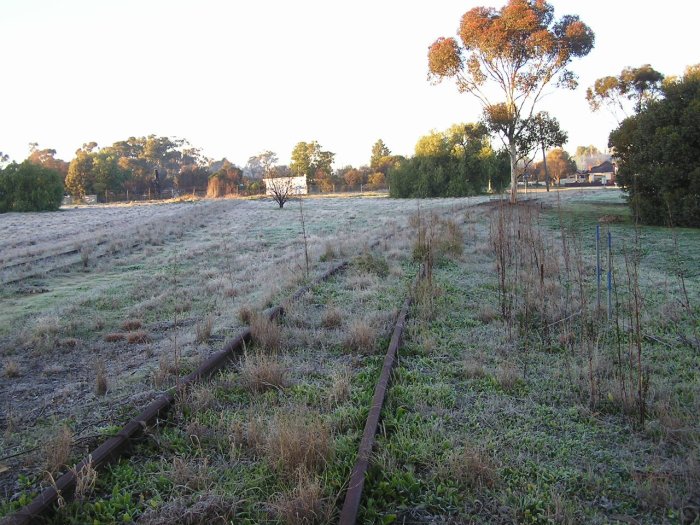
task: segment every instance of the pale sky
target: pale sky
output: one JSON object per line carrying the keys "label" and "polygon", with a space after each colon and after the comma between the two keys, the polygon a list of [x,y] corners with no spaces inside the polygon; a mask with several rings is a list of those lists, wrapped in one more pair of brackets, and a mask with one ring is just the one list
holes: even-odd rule
{"label": "pale sky", "polygon": [[[276,151],[281,163],[287,163],[295,143],[315,140],[336,155],[335,167],[368,164],[373,143],[381,137],[394,154],[412,155],[417,139],[432,129],[443,130],[458,122],[476,122],[482,111],[475,98],[458,92],[453,83],[432,86],[427,80],[427,47],[439,36],[455,36],[462,13],[478,5],[501,7],[506,0],[437,0],[427,1],[385,0],[264,0],[260,1],[86,0],[0,0],[0,150],[19,162],[28,156],[28,142],[57,150],[57,157],[69,161],[83,143],[94,141],[103,147],[132,136],[158,135],[185,138],[210,158],[226,157],[243,167],[249,157],[264,150]],[[700,3],[695,0],[552,0],[556,18],[575,13],[596,32],[595,50],[571,64],[581,83],[576,91],[555,91],[538,106],[556,116],[570,137],[565,149],[592,144],[603,150],[616,120],[604,112],[592,115],[585,100],[585,90],[598,77],[618,74],[625,67],[648,63],[666,75],[681,75],[686,66],[699,62],[697,27]]]}

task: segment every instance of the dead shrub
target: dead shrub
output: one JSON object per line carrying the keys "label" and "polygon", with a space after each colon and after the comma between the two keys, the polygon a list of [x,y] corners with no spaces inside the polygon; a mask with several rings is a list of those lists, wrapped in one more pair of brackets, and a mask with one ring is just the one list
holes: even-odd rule
{"label": "dead shrub", "polygon": [[497,480],[497,474],[495,466],[489,456],[481,449],[469,446],[464,446],[450,453],[446,460],[440,467],[440,476],[458,480],[459,482],[472,489],[478,489],[484,487],[493,487]]}
{"label": "dead shrub", "polygon": [[288,385],[287,372],[284,366],[277,357],[272,356],[261,353],[257,353],[253,355],[246,355],[240,370],[240,375],[242,386],[253,393],[258,393],[273,389],[283,389]]}
{"label": "dead shrub", "polygon": [[342,324],[342,314],[340,310],[336,308],[332,307],[333,308],[326,308],[322,314],[321,323],[324,328],[331,329],[340,327]]}
{"label": "dead shrub", "polygon": [[58,472],[66,466],[70,457],[73,435],[71,429],[67,426],[63,424],[54,437],[53,435],[46,443],[44,447],[44,453],[46,469],[49,473],[54,474]]}
{"label": "dead shrub", "polygon": [[123,321],[121,325],[121,329],[128,332],[137,330],[142,327],[142,322],[137,319],[128,319]]}
{"label": "dead shrub", "polygon": [[327,514],[326,503],[323,497],[322,487],[318,479],[303,471],[299,471],[296,486],[291,492],[279,495],[271,505],[276,518],[286,525],[312,525],[320,523],[328,523],[330,518]]}
{"label": "dead shrub", "polygon": [[253,315],[250,323],[251,333],[254,342],[263,350],[269,352],[278,352],[282,344],[282,331],[280,326],[274,321],[261,314]]}
{"label": "dead shrub", "polygon": [[344,343],[344,347],[352,352],[365,353],[373,353],[376,348],[376,342],[377,336],[376,329],[368,322],[364,320],[354,320],[348,328]]}
{"label": "dead shrub", "polygon": [[150,342],[151,338],[148,333],[142,330],[138,330],[133,332],[128,333],[126,337],[128,344],[142,344]]}
{"label": "dead shrub", "polygon": [[96,362],[95,377],[95,391],[96,395],[100,396],[104,396],[107,391],[108,383],[107,385],[106,369],[104,361],[100,359]]}
{"label": "dead shrub", "polygon": [[115,342],[124,341],[126,338],[126,334],[117,332],[113,332],[115,333],[110,333],[106,334],[103,338],[106,342]]}
{"label": "dead shrub", "polygon": [[278,413],[270,423],[265,444],[265,454],[269,462],[284,475],[290,478],[300,469],[310,472],[315,472],[322,468],[331,456],[331,436],[326,424],[322,421],[318,415],[296,412]]}
{"label": "dead shrub", "polygon": [[12,359],[8,359],[10,360],[5,361],[3,368],[3,372],[6,377],[11,378],[15,378],[20,376],[20,369],[18,363]]}

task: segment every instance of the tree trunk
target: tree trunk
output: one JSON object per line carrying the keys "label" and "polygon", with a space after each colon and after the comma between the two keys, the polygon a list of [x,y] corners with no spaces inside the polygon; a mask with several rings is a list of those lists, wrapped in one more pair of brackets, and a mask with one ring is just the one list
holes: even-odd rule
{"label": "tree trunk", "polygon": [[544,144],[542,144],[543,162],[543,166],[545,174],[546,190],[548,193],[550,190],[550,178],[547,167],[546,161],[546,157]]}
{"label": "tree trunk", "polygon": [[509,142],[509,153],[511,168],[511,186],[510,203],[514,205],[517,201],[517,155],[515,139],[510,137]]}

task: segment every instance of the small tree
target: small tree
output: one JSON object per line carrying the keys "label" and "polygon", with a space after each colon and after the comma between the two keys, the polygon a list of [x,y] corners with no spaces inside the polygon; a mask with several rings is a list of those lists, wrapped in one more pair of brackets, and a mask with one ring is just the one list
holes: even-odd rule
{"label": "small tree", "polygon": [[293,177],[272,177],[264,179],[264,180],[268,194],[270,194],[273,200],[278,204],[280,209],[284,208],[284,204],[293,196]]}
{"label": "small tree", "polygon": [[[511,202],[515,203],[517,198],[518,141],[546,86],[555,80],[559,86],[573,89],[576,85],[576,77],[567,67],[573,58],[587,55],[594,46],[594,33],[576,16],[567,15],[555,22],[552,5],[542,0],[511,0],[497,12],[494,8],[476,7],[464,14],[459,29],[460,45],[455,38],[439,38],[429,47],[428,60],[430,78],[437,82],[447,78],[454,79],[460,92],[470,93],[478,99],[491,120],[500,122],[501,136],[510,156],[511,172]],[[493,103],[487,84],[495,85],[505,98],[503,102]]]}
{"label": "small tree", "polygon": [[561,129],[559,123],[556,118],[552,117],[546,112],[542,111],[531,117],[527,123],[524,142],[530,142],[526,147],[530,147],[531,144],[541,149],[543,160],[544,176],[547,191],[550,191],[550,177],[547,166],[547,149],[554,147],[560,147],[569,140],[567,133]]}

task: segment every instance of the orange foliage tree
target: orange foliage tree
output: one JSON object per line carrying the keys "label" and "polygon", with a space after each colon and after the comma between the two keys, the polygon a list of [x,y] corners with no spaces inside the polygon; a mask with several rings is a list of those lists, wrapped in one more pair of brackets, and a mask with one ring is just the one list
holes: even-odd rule
{"label": "orange foliage tree", "polygon": [[[576,77],[567,67],[573,58],[587,55],[594,46],[594,35],[591,29],[574,15],[566,15],[556,21],[553,14],[553,7],[544,0],[511,0],[499,10],[485,7],[475,7],[463,15],[458,33],[459,39],[440,37],[430,46],[428,56],[429,78],[435,82],[454,78],[459,90],[473,95],[481,102],[487,122],[498,131],[509,153],[511,168],[511,202],[516,202],[518,146],[520,135],[524,132],[545,87],[554,81],[557,85],[572,89],[576,87]],[[493,97],[494,87],[505,100],[495,101]]]}

